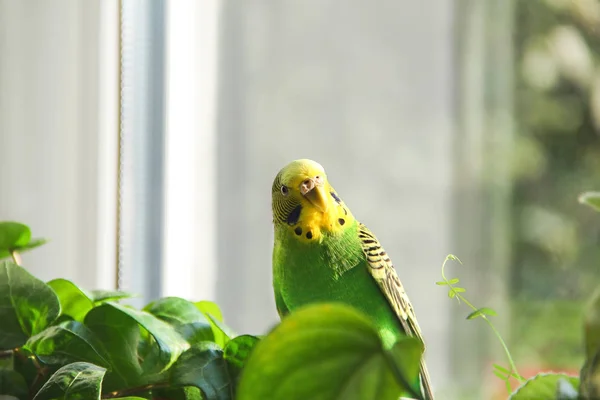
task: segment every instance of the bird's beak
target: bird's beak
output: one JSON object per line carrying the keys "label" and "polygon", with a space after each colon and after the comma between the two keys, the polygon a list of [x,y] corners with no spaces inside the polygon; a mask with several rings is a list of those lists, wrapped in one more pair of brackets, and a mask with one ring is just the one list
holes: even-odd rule
{"label": "bird's beak", "polygon": [[319,177],[311,178],[304,180],[300,186],[300,190],[302,194],[309,202],[323,213],[327,212],[328,207],[329,203],[323,179]]}

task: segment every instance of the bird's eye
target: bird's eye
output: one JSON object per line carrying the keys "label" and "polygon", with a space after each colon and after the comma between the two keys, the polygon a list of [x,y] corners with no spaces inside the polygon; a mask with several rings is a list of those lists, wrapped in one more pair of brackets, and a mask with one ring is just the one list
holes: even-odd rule
{"label": "bird's eye", "polygon": [[287,186],[283,185],[281,187],[281,193],[285,196],[287,196],[289,192],[289,190]]}

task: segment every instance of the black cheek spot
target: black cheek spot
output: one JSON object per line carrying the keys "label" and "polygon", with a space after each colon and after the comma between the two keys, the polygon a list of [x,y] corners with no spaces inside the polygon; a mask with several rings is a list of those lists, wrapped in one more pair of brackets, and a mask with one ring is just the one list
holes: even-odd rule
{"label": "black cheek spot", "polygon": [[300,227],[296,227],[294,231],[296,235],[300,236],[302,233],[302,228]]}
{"label": "black cheek spot", "polygon": [[306,234],[306,238],[308,239],[312,239],[313,236],[311,231],[308,231]]}
{"label": "black cheek spot", "polygon": [[338,221],[340,225],[344,225],[345,224],[345,220],[343,218],[339,218]]}
{"label": "black cheek spot", "polygon": [[299,219],[302,208],[302,207],[303,206],[299,205],[293,209],[287,217],[287,222],[289,225],[293,225],[297,223]]}

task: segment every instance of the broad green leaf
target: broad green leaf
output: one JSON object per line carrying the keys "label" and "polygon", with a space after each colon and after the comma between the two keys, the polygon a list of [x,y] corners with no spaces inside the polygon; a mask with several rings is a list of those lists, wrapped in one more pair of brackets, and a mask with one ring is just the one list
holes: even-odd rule
{"label": "broad green leaf", "polygon": [[107,369],[85,362],[75,362],[67,365],[57,370],[42,387],[35,396],[33,400],[73,399],[90,400],[96,399],[100,400],[102,382]]}
{"label": "broad green leaf", "polygon": [[177,400],[204,400],[201,393],[200,389],[196,387],[191,386],[189,387],[177,388],[159,389],[155,389],[152,391],[153,395],[156,400],[160,399]]}
{"label": "broad green leaf", "polygon": [[223,317],[218,305],[212,302],[208,301],[200,301],[193,304],[207,317],[210,323],[213,333],[214,340],[222,349],[234,334],[232,336],[230,331],[229,333],[227,328],[221,324],[223,321]]}
{"label": "broad green leaf", "polygon": [[91,299],[94,304],[98,304],[110,301],[114,301],[119,300],[126,298],[136,297],[138,295],[127,292],[115,290],[116,291],[102,290],[91,290],[85,294]]}
{"label": "broad green leaf", "polygon": [[31,232],[29,227],[21,223],[9,221],[0,222],[0,258],[9,257],[12,250],[25,245],[31,240]]}
{"label": "broad green leaf", "polygon": [[461,287],[455,287],[451,290],[454,290],[454,292],[459,293],[466,292],[466,289]]}
{"label": "broad green leaf", "polygon": [[404,385],[412,385],[413,392],[420,393],[420,381],[419,377],[420,367],[420,362],[424,349],[423,343],[419,340],[413,337],[402,337],[395,343],[390,352],[389,357],[396,372],[395,377]]}
{"label": "broad green leaf", "polygon": [[224,357],[227,362],[228,368],[233,380],[237,380],[239,374],[243,368],[253,348],[260,341],[257,337],[250,335],[241,335],[230,340],[224,348]]}
{"label": "broad green leaf", "polygon": [[[111,368],[107,378],[108,387],[130,386],[141,383],[148,383],[147,379],[154,379],[153,375],[159,374],[169,367],[189,345],[171,326],[148,313],[131,308],[112,302],[107,302],[90,310],[85,319],[85,324],[101,339],[107,354]],[[145,353],[141,365],[138,359],[138,344],[142,338],[151,338],[150,347]]]}
{"label": "broad green leaf", "polygon": [[171,369],[171,373],[170,382],[172,386],[194,386],[199,388],[202,392],[207,400],[226,400],[233,399],[234,382],[232,381],[227,368],[227,364],[223,356],[223,352],[215,343],[207,342],[203,342],[193,346],[181,355]]}
{"label": "broad green leaf", "polygon": [[449,298],[454,298],[456,296],[456,292],[452,290],[449,290],[448,295]]}
{"label": "broad green leaf", "polygon": [[218,320],[218,321],[223,322],[223,317],[220,309],[216,303],[209,301],[199,301],[193,304],[204,314],[209,314],[211,315]]}
{"label": "broad green leaf", "polygon": [[82,290],[69,280],[63,279],[55,279],[47,283],[52,288],[57,295],[59,299],[61,307],[61,312],[63,315],[67,315],[77,321],[82,322],[86,314],[94,307],[94,303],[92,301]]}
{"label": "broad green leaf", "polygon": [[597,211],[600,211],[600,192],[596,191],[597,192],[586,192],[581,194],[578,199],[580,203],[585,204],[591,207]]}
{"label": "broad green leaf", "polygon": [[438,281],[434,283],[439,286],[444,286],[448,285],[448,283],[444,281]]}
{"label": "broad green leaf", "polygon": [[125,397],[121,397],[113,398],[116,400],[147,400],[147,398],[135,396],[127,396]]}
{"label": "broad green leaf", "polygon": [[392,399],[396,400],[403,392],[394,376],[392,368],[396,367],[389,362],[390,354],[384,348],[377,330],[368,317],[347,306],[339,304],[314,304],[299,309],[287,317],[255,346],[241,374],[238,390],[238,400],[271,399],[318,399],[322,400],[337,399]]}
{"label": "broad green leaf", "polygon": [[102,342],[110,367],[104,383],[108,392],[123,387],[135,386],[141,382],[142,370],[138,360],[137,347],[140,336],[140,328],[136,321],[131,318],[126,314],[115,308],[110,303],[93,308],[86,316],[84,323]]}
{"label": "broad green leaf", "polygon": [[170,324],[184,337],[189,344],[194,344],[198,342],[208,340],[213,342],[214,336],[210,321],[207,318],[193,303],[178,297],[166,297],[151,303],[144,308],[145,311]]}
{"label": "broad green leaf", "polygon": [[449,283],[449,284],[453,285],[458,283],[460,282],[459,278],[453,278],[448,281]]}
{"label": "broad green leaf", "polygon": [[135,396],[128,396],[124,397],[118,397],[112,399],[119,400],[147,400],[147,398]]}
{"label": "broad green leaf", "polygon": [[21,223],[10,221],[0,222],[0,259],[10,257],[12,251],[23,252],[39,246],[47,242],[45,239],[31,239],[31,232],[29,227]]}
{"label": "broad green leaf", "polygon": [[9,349],[21,346],[26,342],[28,338],[40,332],[55,320],[60,313],[60,304],[56,295],[50,287],[18,265],[4,260],[0,265],[0,322],[0,349]]}
{"label": "broad green leaf", "polygon": [[26,244],[18,247],[14,249],[16,251],[20,253],[22,253],[31,250],[47,243],[49,239],[39,238],[35,238],[37,239],[32,239]]}
{"label": "broad green leaf", "polygon": [[13,370],[7,369],[0,369],[0,395],[13,396],[19,399],[27,398],[29,391],[27,384],[23,376],[17,372]]}
{"label": "broad green leaf", "polygon": [[50,327],[29,339],[24,348],[34,353],[42,362],[49,364],[66,364],[77,361],[84,361],[105,367],[109,367],[104,348],[100,342],[88,327],[77,321],[69,321]]}
{"label": "broad green leaf", "polygon": [[483,307],[476,310],[469,314],[466,318],[468,320],[476,318],[484,315],[493,316],[497,315],[497,313],[492,309],[487,307]]}
{"label": "broad green leaf", "polygon": [[[233,330],[228,327],[222,322],[217,319],[210,314],[206,314],[207,318],[211,323],[211,327],[213,330],[213,334],[215,337],[215,342],[222,348],[232,339],[230,338],[237,336],[237,335]],[[218,337],[222,344],[216,341]]]}
{"label": "broad green leaf", "polygon": [[562,373],[541,373],[532,378],[529,379],[523,384],[510,396],[510,400],[552,399],[555,399],[558,389],[558,383],[560,379],[565,379],[576,389],[579,385],[579,379]]}

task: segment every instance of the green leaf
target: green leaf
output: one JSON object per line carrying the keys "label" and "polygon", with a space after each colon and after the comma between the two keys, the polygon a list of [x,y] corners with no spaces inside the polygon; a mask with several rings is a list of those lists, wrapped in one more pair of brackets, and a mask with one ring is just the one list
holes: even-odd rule
{"label": "green leaf", "polygon": [[402,337],[393,346],[390,353],[393,365],[396,369],[396,376],[401,375],[400,381],[406,384],[413,385],[412,390],[417,393],[420,393],[420,382],[419,378],[420,366],[420,362],[424,349],[423,343],[419,340],[413,337]]}
{"label": "green leaf", "polygon": [[209,314],[211,315],[218,320],[218,321],[223,322],[223,317],[220,309],[216,303],[209,301],[199,301],[193,304],[205,315]]}
{"label": "green leaf", "polygon": [[[147,400],[147,398],[135,396],[125,396],[127,397],[123,397],[113,398],[116,400]],[[201,398],[200,400],[202,400]]]}
{"label": "green leaf", "polygon": [[466,292],[466,289],[461,287],[455,287],[451,289],[456,293],[459,293]]}
{"label": "green leaf", "polygon": [[7,369],[0,369],[0,395],[4,395],[13,396],[19,399],[27,398],[29,391],[27,384],[23,376],[17,372],[13,370]]}
{"label": "green leaf", "polygon": [[552,399],[555,399],[557,393],[559,380],[564,379],[576,388],[579,386],[579,379],[562,373],[541,373],[530,379],[529,379],[523,384],[510,396],[510,400]]}
{"label": "green leaf", "polygon": [[228,328],[221,324],[223,320],[222,314],[217,304],[209,301],[200,301],[193,304],[208,318],[213,332],[214,341],[222,348],[223,348],[233,335],[229,332]]}
{"label": "green leaf", "polygon": [[453,285],[458,283],[460,282],[459,278],[453,278],[448,281],[449,283],[449,284]]}
{"label": "green leaf", "polygon": [[126,298],[136,297],[137,295],[128,292],[120,291],[96,290],[92,290],[87,293],[87,296],[91,299],[93,303],[98,304],[110,301],[114,301],[119,300]]}
{"label": "green leaf", "polygon": [[512,372],[508,369],[505,368],[498,364],[493,364],[494,369],[499,371],[503,373],[507,376],[512,374]]}
{"label": "green leaf", "polygon": [[37,239],[32,239],[26,244],[18,247],[14,249],[16,251],[20,253],[22,253],[31,250],[47,243],[49,239],[39,238],[35,238]]}
{"label": "green leaf", "polygon": [[82,322],[86,314],[94,307],[94,303],[92,301],[82,290],[69,280],[63,279],[55,279],[47,283],[52,288],[57,295],[59,299],[61,307],[61,312],[63,315],[67,315],[77,321]]}
{"label": "green leaf", "polygon": [[4,260],[0,265],[0,319],[2,323],[0,329],[0,349],[9,349],[22,346],[28,338],[40,332],[55,320],[60,313],[60,304],[56,295],[50,287],[18,265]]}
{"label": "green leaf", "polygon": [[194,386],[199,388],[203,392],[204,396],[207,400],[228,400],[233,399],[234,384],[230,376],[227,368],[227,364],[223,356],[223,352],[215,343],[207,342],[203,342],[193,346],[181,355],[171,369],[171,375],[170,382],[172,386]]}
{"label": "green leaf", "polygon": [[260,341],[257,337],[250,335],[242,335],[234,338],[228,342],[224,349],[224,357],[227,363],[230,374],[235,381],[237,379],[247,360],[253,348]]}
{"label": "green leaf", "polygon": [[504,381],[504,380],[508,379],[508,377],[505,373],[495,370],[492,372],[499,378]]}
{"label": "green leaf", "polygon": [[[116,400],[147,400],[147,398],[135,396],[125,396],[127,397],[123,397],[113,398]],[[201,398],[200,400],[202,400]]]}
{"label": "green leaf", "polygon": [[[155,375],[162,373],[172,364],[189,345],[171,326],[150,314],[112,302],[107,302],[91,310],[87,315],[84,322],[103,343],[111,367],[105,383],[113,390],[119,387],[146,383],[152,379],[158,379]],[[144,353],[138,355],[138,346],[142,338],[151,339]],[[138,357],[142,359],[140,364]]]}
{"label": "green leaf", "polygon": [[29,227],[21,223],[9,221],[0,222],[0,259],[10,257],[11,253],[14,251],[22,252],[39,246],[45,243],[46,239],[39,239],[31,240],[31,231]]}
{"label": "green leaf", "polygon": [[439,286],[443,286],[448,285],[448,283],[444,281],[438,281],[434,283]]}
{"label": "green leaf", "polygon": [[492,316],[494,316],[498,314],[492,309],[487,307],[483,307],[474,311],[467,316],[466,319],[469,320],[485,315]]}
{"label": "green leaf", "polygon": [[448,297],[450,298],[454,298],[456,296],[456,292],[454,290],[450,289],[448,293]]}
{"label": "green leaf", "polygon": [[66,364],[77,361],[84,361],[105,367],[109,367],[104,348],[89,328],[77,321],[68,321],[60,324],[50,327],[29,339],[24,348],[32,352],[43,362],[47,364]]}
{"label": "green leaf", "polygon": [[65,366],[56,371],[42,387],[35,396],[33,400],[72,399],[90,400],[95,399],[100,400],[102,382],[107,369],[85,362],[76,362]]}
{"label": "green leaf", "polygon": [[[350,307],[339,304],[314,304],[302,308],[289,315],[255,346],[242,372],[237,392],[238,400],[299,399],[396,399],[409,388],[401,388],[394,377],[395,364],[390,363],[389,358],[399,354],[391,354],[385,350],[378,332],[369,318]],[[418,375],[410,378],[416,384]]]}
{"label": "green leaf", "polygon": [[591,207],[596,211],[600,211],[600,192],[596,191],[596,192],[589,191],[591,192],[586,192],[581,194],[578,199],[579,203],[585,204]]}
{"label": "green leaf", "polygon": [[204,399],[199,388],[191,386],[188,387],[178,388],[158,389],[152,389],[153,399],[184,400],[204,400]]}
{"label": "green leaf", "polygon": [[214,337],[213,331],[211,323],[203,313],[193,303],[178,297],[166,297],[151,303],[144,308],[145,311],[170,324],[183,336],[190,345],[206,340],[213,341]]}
{"label": "green leaf", "polygon": [[9,257],[12,251],[15,249],[25,245],[31,240],[31,232],[29,227],[21,223],[9,221],[4,221],[0,223],[0,258]]}

